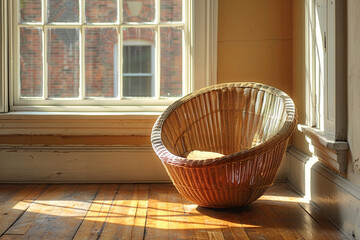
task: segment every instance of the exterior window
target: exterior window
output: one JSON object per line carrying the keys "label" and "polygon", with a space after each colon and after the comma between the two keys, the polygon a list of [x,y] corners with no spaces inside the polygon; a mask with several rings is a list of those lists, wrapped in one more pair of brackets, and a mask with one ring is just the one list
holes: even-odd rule
{"label": "exterior window", "polygon": [[10,110],[27,110],[31,107],[41,106],[43,110],[47,107],[66,106],[136,106],[168,105],[177,98],[191,91],[190,66],[184,62],[190,61],[190,50],[191,35],[188,30],[190,29],[190,1],[178,0],[75,0],[17,0],[12,3],[14,8],[13,19],[13,35],[15,40],[12,45],[13,71],[12,96]]}
{"label": "exterior window", "polygon": [[306,9],[305,13],[306,61],[307,110],[307,125],[300,126],[301,130],[306,134],[311,147],[310,151],[323,162],[331,168],[343,174],[346,174],[348,144],[346,141],[346,79],[345,55],[346,49],[345,45],[346,27],[346,5],[344,1],[332,0],[305,0]]}
{"label": "exterior window", "polygon": [[341,1],[329,0],[307,0],[307,22],[306,26],[307,32],[307,51],[308,87],[310,93],[309,98],[309,110],[308,121],[310,125],[333,136],[337,140],[346,140],[346,120],[345,87],[344,43],[343,30],[341,26],[343,23],[343,5]]}
{"label": "exterior window", "polygon": [[154,96],[154,79],[152,62],[152,46],[136,46],[131,45],[123,47],[124,54],[123,73],[123,97],[150,97]]}

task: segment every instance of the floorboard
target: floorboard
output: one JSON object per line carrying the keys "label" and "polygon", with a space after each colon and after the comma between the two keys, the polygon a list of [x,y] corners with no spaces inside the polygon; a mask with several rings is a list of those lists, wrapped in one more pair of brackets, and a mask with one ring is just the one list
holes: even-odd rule
{"label": "floorboard", "polygon": [[346,238],[319,210],[305,201],[286,184],[276,184],[262,197],[250,205],[245,207],[233,209],[212,209],[199,207],[181,196],[172,184],[86,184],[22,185],[0,184],[0,240],[35,239],[146,239],[219,239],[223,240],[232,239],[270,239],[291,240],[296,239],[337,240]]}

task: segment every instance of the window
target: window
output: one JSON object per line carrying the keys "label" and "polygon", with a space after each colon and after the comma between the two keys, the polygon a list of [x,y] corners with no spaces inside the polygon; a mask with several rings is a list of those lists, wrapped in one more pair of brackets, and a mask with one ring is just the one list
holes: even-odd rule
{"label": "window", "polygon": [[[164,9],[171,12],[173,8],[170,0],[155,0],[155,22],[122,22],[125,1],[132,15],[137,15],[142,11],[139,2],[118,0],[110,1],[98,1],[101,5],[92,7],[86,3],[97,1],[82,0],[76,5],[65,4],[59,14],[70,8],[70,15],[79,16],[80,22],[61,22],[46,23],[39,22],[39,14],[41,9],[41,21],[47,17],[48,0],[4,0],[0,2],[1,10],[1,35],[0,116],[1,134],[10,135],[14,134],[79,135],[143,135],[150,132],[153,123],[159,114],[180,95],[216,83],[217,55],[217,0],[206,1],[190,0],[183,1],[182,10],[182,22],[160,21],[159,10]],[[50,33],[53,38],[51,43],[56,43],[56,38],[69,50],[59,49],[69,55],[75,56],[79,54],[79,78],[83,80],[79,85],[80,90],[76,91],[69,79],[67,91],[73,95],[88,96],[84,99],[63,97],[44,99],[39,95],[46,91],[36,81],[29,81],[31,91],[26,91],[21,94],[33,96],[20,98],[20,67],[27,68],[28,74],[37,74],[42,77],[41,81],[48,81],[48,68],[43,66],[48,65],[47,58],[31,55],[39,47],[44,54],[49,52],[47,41]],[[152,46],[153,72],[153,81],[156,97],[120,97],[124,76],[122,55],[124,46],[140,46]],[[167,41],[171,36],[178,37],[182,32],[182,88],[180,93],[178,87],[171,88],[165,83],[178,82],[175,77],[169,78],[176,68],[173,63],[178,61],[172,53],[172,44],[180,45],[179,40]],[[29,65],[22,66],[14,64],[20,62],[19,54],[20,42],[19,33],[20,27],[29,32],[23,40],[31,50],[23,58],[34,58],[32,65],[42,61],[41,70],[33,67],[33,72],[28,71]],[[124,29],[153,29],[156,38],[151,45],[149,40],[138,39],[127,42],[123,40]],[[160,72],[159,63],[163,63],[168,57],[172,70]],[[90,11],[108,11],[108,14],[88,14],[93,20],[85,20],[85,10]],[[75,67],[63,69],[64,80]],[[41,31],[41,46],[31,43],[32,39],[38,39]],[[109,4],[116,2],[117,12],[110,11]],[[69,36],[69,31],[53,32],[60,29],[69,29],[77,33]],[[16,10],[19,8],[29,10],[28,15]],[[59,95],[62,91],[60,86],[55,92]],[[60,46],[52,44],[50,49],[55,49]],[[23,5],[27,1],[32,4],[27,6]],[[91,91],[85,86],[94,86]],[[112,46],[104,50],[103,45]],[[71,12],[74,7],[80,11]],[[21,15],[23,23],[18,24]],[[169,3],[166,7],[158,4]],[[106,22],[115,19],[119,22]],[[88,41],[83,42],[87,34]],[[159,34],[159,27],[164,30]],[[78,54],[74,48],[80,49]],[[138,20],[131,17],[130,21]],[[55,56],[51,61],[57,61]],[[98,78],[102,79],[98,85]],[[117,40],[110,36],[115,36]]]}
{"label": "window", "polygon": [[346,77],[345,72],[345,45],[346,27],[345,23],[346,11],[346,7],[344,1],[334,0],[306,0],[305,25],[306,61],[307,107],[307,126],[301,126],[302,131],[307,135],[315,155],[326,164],[333,169],[343,174],[346,174],[347,158],[347,151],[348,145],[346,141],[346,90],[345,81]]}
{"label": "window", "polygon": [[190,56],[195,52],[191,44],[195,37],[190,30],[194,28],[194,2],[181,0],[47,0],[20,0],[7,2],[11,9],[11,26],[10,56],[12,61],[10,82],[10,111],[64,111],[64,105],[67,111],[101,111],[104,106],[119,110],[123,108],[132,111],[154,111],[156,106],[167,106],[176,99],[193,90],[194,63]]}
{"label": "window", "polygon": [[123,97],[151,97],[155,95],[154,64],[152,60],[152,56],[154,55],[153,46],[151,45],[125,45],[123,48],[124,55],[123,88]]}

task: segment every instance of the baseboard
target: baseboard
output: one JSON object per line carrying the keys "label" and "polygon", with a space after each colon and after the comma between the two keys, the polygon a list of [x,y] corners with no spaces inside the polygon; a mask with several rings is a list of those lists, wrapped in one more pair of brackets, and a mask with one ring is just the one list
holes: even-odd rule
{"label": "baseboard", "polygon": [[15,183],[64,183],[68,182],[75,183],[104,183],[137,182],[141,183],[158,182],[171,182],[166,172],[160,161],[150,146],[45,146],[0,146],[0,182]]}
{"label": "baseboard", "polygon": [[[349,181],[320,162],[318,162],[312,166],[311,170],[310,183],[311,202],[324,212],[350,239],[360,239],[360,188]],[[292,147],[291,147],[287,153],[288,173],[288,180],[289,184],[296,188],[300,193],[305,194],[305,165],[310,158],[311,157]]]}

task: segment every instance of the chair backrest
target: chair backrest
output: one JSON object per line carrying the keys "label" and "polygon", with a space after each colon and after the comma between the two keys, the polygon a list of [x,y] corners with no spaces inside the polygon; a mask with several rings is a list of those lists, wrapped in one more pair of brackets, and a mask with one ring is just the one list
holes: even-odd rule
{"label": "chair backrest", "polygon": [[213,87],[209,87],[183,98],[169,108],[162,126],[161,135],[162,142],[168,151],[177,156],[183,156],[187,153],[194,150],[217,152],[226,155],[254,147],[268,140],[277,135],[289,118],[287,108],[289,104],[285,101],[292,101],[286,94],[279,90],[262,84],[250,83],[235,83],[233,84],[224,84]]}

